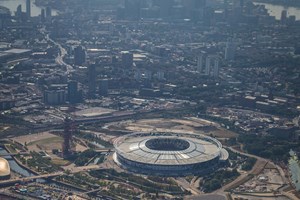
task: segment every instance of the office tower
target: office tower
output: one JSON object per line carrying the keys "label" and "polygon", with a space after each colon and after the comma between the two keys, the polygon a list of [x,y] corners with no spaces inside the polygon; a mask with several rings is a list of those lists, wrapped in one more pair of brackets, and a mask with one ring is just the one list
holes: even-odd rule
{"label": "office tower", "polygon": [[77,65],[81,65],[85,63],[86,59],[86,54],[85,49],[81,46],[77,46],[74,50],[74,64]]}
{"label": "office tower", "polygon": [[50,105],[57,105],[64,104],[66,99],[65,98],[65,90],[46,90],[44,93],[44,103]]}
{"label": "office tower", "polygon": [[240,6],[243,10],[245,4],[244,0],[240,0]]}
{"label": "office tower", "polygon": [[197,71],[200,73],[202,73],[204,68],[204,62],[203,64],[204,59],[204,55],[202,54],[200,54],[197,59]]}
{"label": "office tower", "polygon": [[196,20],[197,20],[203,17],[203,10],[206,6],[206,0],[183,0],[182,2],[185,9],[186,17]]}
{"label": "office tower", "polygon": [[211,56],[207,56],[206,58],[205,69],[205,75],[209,75],[210,74],[210,70],[212,57]]}
{"label": "office tower", "polygon": [[141,2],[140,0],[125,0],[125,17],[129,19],[136,20],[140,19]]}
{"label": "office tower", "polygon": [[133,65],[133,54],[131,52],[127,51],[122,51],[121,54],[122,62],[122,66],[126,68],[131,68]]}
{"label": "office tower", "polygon": [[164,80],[165,79],[165,75],[164,71],[160,70],[157,72],[157,76],[158,80]]}
{"label": "office tower", "polygon": [[140,70],[138,69],[139,70],[135,70],[134,73],[134,78],[138,81],[141,79],[142,75]]}
{"label": "office tower", "polygon": [[107,96],[108,94],[108,79],[102,79],[101,81],[100,79],[99,90],[99,94],[102,96]]}
{"label": "office tower", "polygon": [[229,39],[226,44],[225,53],[225,60],[230,61],[234,60],[235,58],[236,44],[230,39]]}
{"label": "office tower", "polygon": [[287,20],[287,10],[282,10],[281,15],[281,21],[283,21],[283,22]]}
{"label": "office tower", "polygon": [[41,17],[41,22],[45,22],[46,17],[45,13],[45,9],[41,9],[41,14],[40,19]]}
{"label": "office tower", "polygon": [[29,19],[31,16],[31,0],[26,0],[26,14]]}
{"label": "office tower", "polygon": [[52,12],[51,7],[47,6],[49,7],[46,7],[46,18],[51,18],[52,14]]}
{"label": "office tower", "polygon": [[15,14],[16,18],[21,19],[22,17],[22,5],[21,4],[19,5],[18,6]]}
{"label": "office tower", "polygon": [[90,98],[94,98],[96,93],[96,68],[95,64],[93,64],[88,67],[88,97]]}
{"label": "office tower", "polygon": [[163,1],[159,1],[160,13],[160,17],[165,18],[170,18],[171,16],[172,8],[174,5],[174,0],[161,0]]}
{"label": "office tower", "polygon": [[67,98],[69,102],[69,103],[74,104],[79,102],[78,84],[78,82],[76,81],[70,81],[68,84],[68,91]]}
{"label": "office tower", "polygon": [[216,57],[214,59],[213,74],[214,78],[218,78],[219,76],[219,59],[220,58]]}
{"label": "office tower", "polygon": [[148,70],[146,70],[145,69],[144,76],[146,79],[151,80],[152,78],[152,72]]}

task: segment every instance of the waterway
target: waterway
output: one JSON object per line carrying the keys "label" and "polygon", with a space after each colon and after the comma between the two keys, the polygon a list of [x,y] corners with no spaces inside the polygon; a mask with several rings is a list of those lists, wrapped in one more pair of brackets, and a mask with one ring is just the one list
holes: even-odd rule
{"label": "waterway", "polygon": [[[2,6],[6,7],[11,10],[12,15],[14,15],[17,9],[18,5],[21,5],[22,7],[22,11],[25,12],[26,10],[26,0],[0,0],[0,6]],[[34,4],[35,0],[32,0],[31,3],[31,16],[38,16],[42,13],[41,12],[42,7],[39,7]],[[57,10],[53,10],[52,8],[52,15],[56,15],[58,14]]]}
{"label": "waterway", "polygon": [[[10,156],[6,156],[2,157],[5,158],[9,163],[11,170],[23,176],[27,177],[34,176],[34,174],[27,170],[19,166],[15,160]],[[1,148],[0,149],[0,154],[4,154],[8,153],[5,149]]]}
{"label": "waterway", "polygon": [[[35,174],[34,174],[20,166],[11,156],[3,156],[9,163],[11,171],[12,171],[21,175],[25,177],[35,176]],[[69,190],[75,192],[82,192],[82,191],[66,185],[58,183],[58,182],[51,181],[43,179],[36,179],[36,182],[42,183],[46,183],[49,185],[50,185],[63,189]],[[0,154],[4,154],[8,153],[6,150],[1,147],[0,148]],[[2,197],[0,193],[0,200],[6,200],[4,199],[10,200],[11,198],[3,196]]]}
{"label": "waterway", "polygon": [[296,18],[296,20],[300,20],[300,8],[294,7],[289,7],[278,5],[271,4],[267,3],[254,2],[255,5],[265,5],[266,10],[267,9],[270,16],[274,16],[277,20],[280,20],[282,11],[285,10],[287,11],[287,15],[290,16],[294,15]]}

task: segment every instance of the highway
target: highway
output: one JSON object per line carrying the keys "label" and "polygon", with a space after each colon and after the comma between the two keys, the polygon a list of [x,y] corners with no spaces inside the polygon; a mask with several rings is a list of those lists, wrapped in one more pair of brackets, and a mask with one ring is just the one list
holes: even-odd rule
{"label": "highway", "polygon": [[46,40],[59,48],[60,52],[59,53],[55,59],[56,64],[60,65],[61,66],[65,66],[66,68],[66,74],[68,75],[75,70],[74,69],[71,65],[70,65],[64,62],[64,58],[67,54],[66,48],[65,50],[62,46],[62,45],[55,41],[49,37],[49,34],[47,34],[45,28],[42,28],[38,30],[42,33],[45,37]]}
{"label": "highway", "polygon": [[67,51],[63,48],[61,44],[57,43],[57,42],[50,38],[48,34],[46,34],[46,37],[45,37],[47,41],[49,41],[55,45],[60,49],[60,53],[57,56],[55,60],[56,64],[63,66],[67,67],[66,68],[66,71],[67,75],[68,75],[75,70],[74,69],[71,65],[70,65],[64,62],[63,58],[67,55]]}

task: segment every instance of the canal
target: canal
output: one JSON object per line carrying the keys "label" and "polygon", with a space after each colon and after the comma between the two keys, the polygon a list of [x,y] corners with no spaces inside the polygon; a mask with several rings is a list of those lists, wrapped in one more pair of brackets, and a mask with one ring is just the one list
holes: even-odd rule
{"label": "canal", "polygon": [[[11,171],[12,171],[21,175],[24,177],[36,176],[34,174],[20,166],[11,156],[3,156],[9,163]],[[36,182],[54,186],[55,187],[67,190],[68,191],[79,193],[83,191],[61,183],[56,181],[41,179],[36,179]],[[0,154],[4,154],[8,153],[4,148],[0,147]],[[0,194],[0,200],[5,199],[12,199],[9,197],[1,196]]]}
{"label": "canal", "polygon": [[[35,176],[34,175],[34,174],[18,165],[18,163],[10,156],[5,156],[2,158],[5,158],[9,163],[11,170],[25,177]],[[0,148],[0,154],[4,154],[9,153],[6,150],[1,147]]]}

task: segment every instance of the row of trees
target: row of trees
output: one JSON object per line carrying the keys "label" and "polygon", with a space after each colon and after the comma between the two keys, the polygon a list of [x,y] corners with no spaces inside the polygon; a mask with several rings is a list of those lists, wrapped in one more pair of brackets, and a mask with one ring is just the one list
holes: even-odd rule
{"label": "row of trees", "polygon": [[262,157],[270,159],[274,161],[283,161],[287,162],[289,157],[289,153],[288,155],[290,149],[294,149],[296,151],[300,151],[300,149],[299,142],[286,140],[282,140],[281,138],[276,137],[272,135],[263,135],[247,134],[243,134],[238,137],[238,141],[243,144],[244,144],[244,148],[248,153],[256,155]]}
{"label": "row of trees", "polygon": [[227,170],[221,170],[209,175],[209,176],[204,177],[202,182],[200,182],[200,189],[201,187],[203,191],[208,193],[218,189],[220,188],[229,181],[233,180],[234,179],[240,175],[238,171],[235,169],[231,170],[233,171]]}

